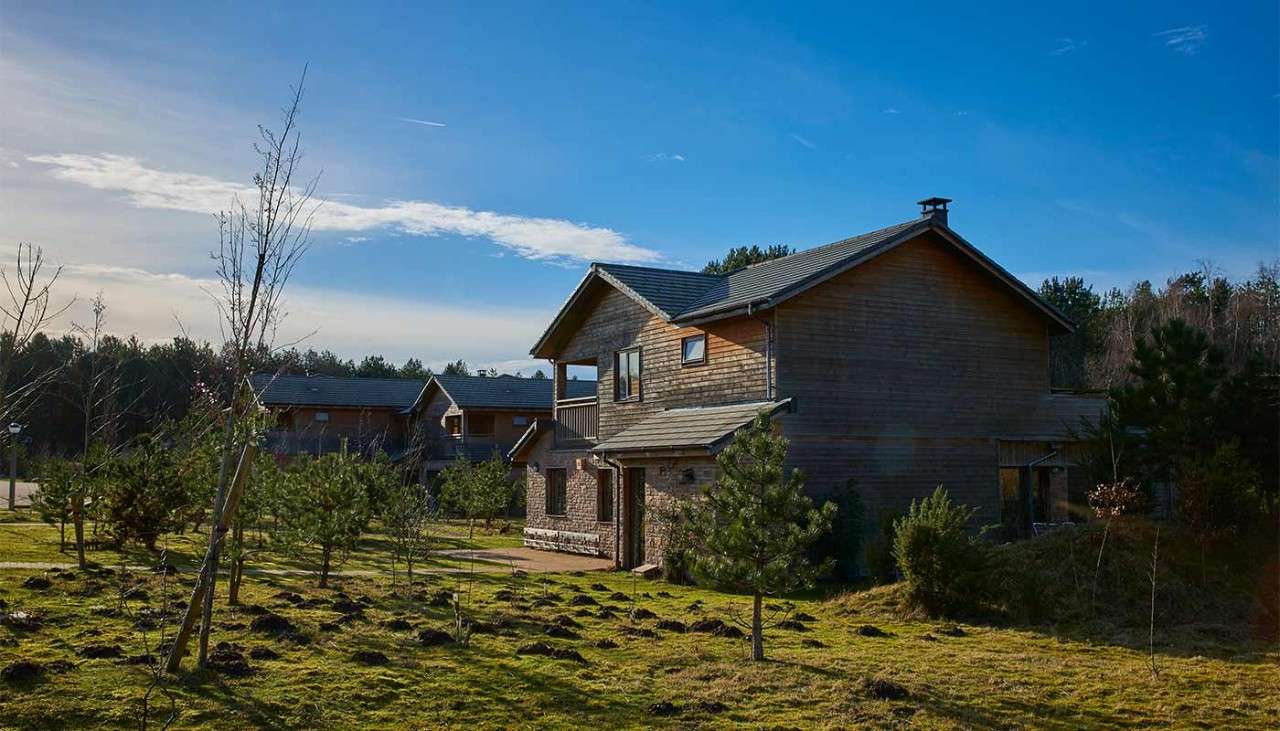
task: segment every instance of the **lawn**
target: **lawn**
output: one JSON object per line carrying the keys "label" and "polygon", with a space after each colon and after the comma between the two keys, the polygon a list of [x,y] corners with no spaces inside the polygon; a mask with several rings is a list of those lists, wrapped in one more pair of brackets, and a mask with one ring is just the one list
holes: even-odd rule
{"label": "lawn", "polygon": [[[905,619],[890,608],[893,587],[848,594],[834,588],[790,598],[792,629],[772,628],[766,636],[767,662],[751,663],[742,639],[686,630],[698,620],[730,620],[748,606],[742,597],[613,574],[497,575],[437,576],[410,592],[391,593],[387,577],[345,577],[329,590],[319,590],[308,577],[249,576],[243,591],[244,608],[218,608],[212,641],[232,643],[249,658],[250,675],[187,671],[168,686],[180,712],[174,728],[539,727],[733,726],[786,727],[916,726],[929,728],[1094,727],[1276,728],[1280,723],[1280,656],[1275,645],[1201,628],[1162,629],[1157,636],[1157,677],[1151,675],[1145,637],[943,623]],[[145,609],[158,610],[166,594],[183,602],[193,577],[139,573],[123,581],[146,588],[146,601],[128,600],[118,615],[120,575],[49,572],[49,589],[24,588],[24,580],[41,572],[0,570],[0,598],[13,610],[29,611],[44,618],[39,629],[0,628],[0,667],[22,658],[47,666],[34,681],[0,685],[0,726],[20,728],[134,727],[148,671],[124,659],[145,652],[135,623]],[[452,630],[454,610],[431,601],[441,592],[461,592],[466,620],[484,623],[468,644],[423,645],[418,638],[423,630]],[[265,610],[287,618],[301,636],[289,639],[254,632],[250,625]],[[581,654],[581,660],[518,653],[517,649],[537,642]],[[92,646],[119,647],[122,658],[86,659],[81,653]],[[367,664],[352,657],[358,651],[382,653],[388,664]],[[278,659],[254,659],[249,653],[259,647],[278,653]],[[352,615],[343,600],[365,607]],[[632,618],[638,608],[655,616]]]}

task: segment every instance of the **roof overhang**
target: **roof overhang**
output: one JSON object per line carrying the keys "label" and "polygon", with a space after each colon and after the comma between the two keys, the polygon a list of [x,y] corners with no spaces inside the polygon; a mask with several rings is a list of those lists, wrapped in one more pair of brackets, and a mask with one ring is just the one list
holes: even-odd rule
{"label": "roof overhang", "polygon": [[[609,456],[637,458],[641,456],[667,457],[678,456],[703,456],[715,454],[731,441],[737,432],[751,423],[763,411],[771,418],[781,413],[790,411],[792,400],[788,398],[774,402],[756,402],[718,406],[669,409],[653,414],[636,424],[606,440],[592,449],[593,453]],[[682,419],[702,417],[713,411],[719,411],[723,421],[713,432],[704,432],[698,440],[672,438],[670,443],[663,443],[663,439],[651,437],[638,440],[633,435],[650,431],[657,423],[670,428],[669,437],[680,433]],[[692,430],[706,427],[700,424],[692,424],[683,428]]]}
{"label": "roof overhang", "polygon": [[586,274],[570,296],[560,308],[550,324],[530,350],[530,354],[537,358],[555,358],[558,336],[572,321],[572,313],[596,291],[601,284],[607,284],[626,295],[651,312],[665,321],[670,321],[673,317],[597,264],[593,263]]}

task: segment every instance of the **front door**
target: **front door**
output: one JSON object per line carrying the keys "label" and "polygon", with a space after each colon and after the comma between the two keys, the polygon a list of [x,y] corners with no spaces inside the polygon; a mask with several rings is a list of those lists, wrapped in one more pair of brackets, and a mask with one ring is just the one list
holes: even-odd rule
{"label": "front door", "polygon": [[626,468],[625,473],[624,496],[624,533],[623,537],[624,553],[624,568],[632,568],[645,563],[644,516],[645,488],[645,470],[641,468]]}

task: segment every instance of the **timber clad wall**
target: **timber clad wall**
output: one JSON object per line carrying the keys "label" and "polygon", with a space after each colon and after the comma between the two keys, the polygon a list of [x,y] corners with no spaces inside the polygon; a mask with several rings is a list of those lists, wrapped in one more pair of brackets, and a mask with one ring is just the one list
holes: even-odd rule
{"label": "timber clad wall", "polygon": [[[765,346],[764,327],[759,321],[745,318],[709,324],[704,328],[677,328],[667,323],[631,298],[610,287],[594,304],[594,308],[557,358],[561,362],[595,361],[598,373],[600,410],[599,441],[604,441],[655,411],[675,407],[763,400],[765,396]],[[613,402],[614,352],[636,345],[642,348],[642,399],[638,402]],[[707,337],[707,360],[701,365],[681,366],[681,338],[706,331]]]}
{"label": "timber clad wall", "polygon": [[999,516],[996,436],[1007,436],[1008,425],[1037,405],[1048,392],[1048,334],[1044,320],[951,247],[927,233],[779,306],[777,316],[778,383],[781,397],[794,396],[794,412],[782,419],[785,434],[792,440],[791,462],[808,473],[810,491],[820,495],[853,476],[875,509],[903,510],[909,501],[943,484],[956,500],[978,507],[980,522],[995,522]]}

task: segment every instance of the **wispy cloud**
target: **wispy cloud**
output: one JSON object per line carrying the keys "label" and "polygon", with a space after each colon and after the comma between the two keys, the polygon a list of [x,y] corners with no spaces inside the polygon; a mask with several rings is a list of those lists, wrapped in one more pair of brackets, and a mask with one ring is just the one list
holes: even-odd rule
{"label": "wispy cloud", "polygon": [[[504,371],[524,362],[533,334],[541,331],[553,313],[537,309],[475,305],[451,305],[412,298],[369,294],[291,283],[285,292],[285,316],[275,340],[279,345],[301,340],[300,347],[329,348],[346,357],[357,358],[368,353],[380,353],[397,362],[414,356],[437,368],[459,357],[476,366],[496,365]],[[108,307],[108,324],[113,334],[134,335],[147,342],[165,342],[177,332],[179,322],[194,338],[216,342],[220,339],[218,316],[208,293],[220,291],[217,280],[134,268],[97,265],[66,265],[58,284],[68,292],[87,294],[103,291]],[[56,325],[69,330],[72,321],[83,321],[87,314],[87,297],[83,297]],[[404,322],[422,323],[423,327],[406,330]]]}
{"label": "wispy cloud", "polygon": [[687,161],[684,155],[680,153],[674,153],[661,152],[652,154],[646,156],[646,160],[650,162],[683,162]]}
{"label": "wispy cloud", "polygon": [[406,117],[397,117],[396,119],[399,121],[425,126],[442,128],[447,127],[447,123],[438,122]]}
{"label": "wispy cloud", "polygon": [[1058,45],[1054,49],[1050,51],[1050,56],[1061,56],[1073,53],[1087,46],[1088,40],[1081,40],[1070,38],[1059,38],[1055,40]]}
{"label": "wispy cloud", "polygon": [[811,150],[816,150],[817,148],[816,144],[804,137],[795,133],[791,133],[787,136],[797,143]]}
{"label": "wispy cloud", "polygon": [[891,106],[883,109],[881,114],[892,115],[898,115],[902,113],[898,108]]}
{"label": "wispy cloud", "polygon": [[1167,46],[1177,53],[1184,55],[1195,55],[1207,39],[1207,25],[1201,25],[1186,26],[1170,29],[1155,33],[1154,36],[1162,38]]}
{"label": "wispy cloud", "polygon": [[[430,202],[393,200],[372,207],[329,201],[319,207],[313,219],[313,230],[356,234],[383,229],[416,236],[455,235],[482,238],[531,260],[552,260],[650,262],[661,259],[658,252],[628,242],[623,235],[610,229],[559,219],[504,214]],[[110,154],[60,154],[29,157],[29,161],[51,166],[54,177],[98,190],[123,193],[134,207],[209,214],[226,208],[235,196],[248,201],[254,192],[243,186],[198,174],[163,171],[148,167],[134,157]]]}

